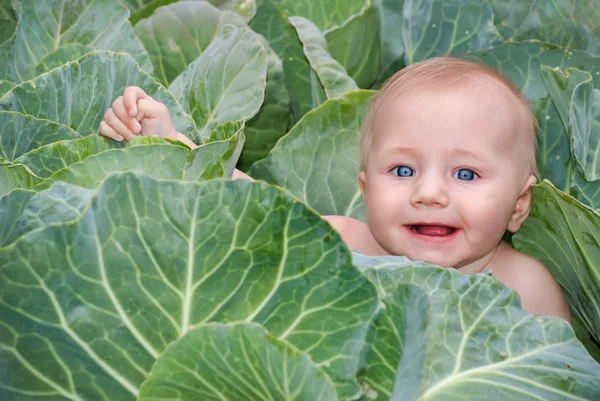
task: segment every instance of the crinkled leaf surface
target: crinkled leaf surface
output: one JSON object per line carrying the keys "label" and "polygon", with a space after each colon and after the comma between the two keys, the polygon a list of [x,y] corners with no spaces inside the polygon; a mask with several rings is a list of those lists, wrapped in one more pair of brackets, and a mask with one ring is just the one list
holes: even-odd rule
{"label": "crinkled leaf surface", "polygon": [[288,17],[278,3],[267,0],[257,0],[257,16],[252,20],[250,25],[253,30],[263,35],[268,41],[271,47],[282,60],[285,84],[289,94],[292,111],[296,120],[300,119],[304,114],[313,108],[313,83],[310,78],[311,68],[303,53],[302,45],[296,34],[294,29],[287,19]]}
{"label": "crinkled leaf surface", "polygon": [[256,34],[247,28],[239,28],[232,25],[226,25],[200,56],[183,71],[171,84],[169,89],[195,121],[199,128],[199,133],[196,141],[203,141],[214,128],[229,121],[248,120],[257,113],[263,103],[266,84],[267,62],[267,53]]}
{"label": "crinkled leaf surface", "polygon": [[[219,126],[212,131],[209,137],[204,144],[206,144],[217,141],[223,141],[231,139],[237,134],[243,134],[245,129],[245,125],[243,121],[237,121],[233,122],[228,122],[224,124]],[[173,141],[175,143],[181,143],[177,142]]]}
{"label": "crinkled leaf surface", "polygon": [[526,43],[509,43],[495,47],[495,48],[474,53],[472,56],[507,76],[524,94],[530,101],[535,110],[538,106],[540,101],[548,96],[548,92],[546,88],[541,73],[542,65],[563,70],[570,67],[574,67],[585,70],[591,74],[596,88],[600,88],[600,74],[600,57],[596,57],[588,53],[581,51],[558,48],[538,42],[528,42]]}
{"label": "crinkled leaf surface", "polygon": [[112,149],[121,149],[133,146],[155,144],[167,144],[166,140],[156,137],[145,137],[135,136],[129,141],[118,142],[102,136],[94,135],[90,135],[83,138],[72,140],[66,140],[52,143],[33,150],[21,156],[15,161],[25,165],[37,176],[44,179],[49,177],[53,174],[75,163],[80,162],[90,156]]}
{"label": "crinkled leaf surface", "polygon": [[542,100],[538,109],[537,119],[540,123],[540,130],[542,134],[538,138],[538,164],[543,177],[552,181],[554,185],[568,193],[572,184],[574,162],[571,151],[572,124],[570,114],[571,101],[575,87],[585,80],[591,80],[590,74],[573,68],[567,69],[565,75],[558,69],[553,69],[542,65],[541,72],[542,78],[550,97]]}
{"label": "crinkled leaf surface", "polygon": [[321,31],[326,31],[334,29],[340,26],[352,15],[359,14],[367,2],[363,0],[333,0],[323,3],[318,3],[311,0],[303,0],[299,1],[293,0],[281,0],[279,2],[282,10],[286,16],[300,16],[310,20],[318,26]]}
{"label": "crinkled leaf surface", "polygon": [[549,96],[540,101],[535,111],[536,118],[539,124],[539,133],[537,137],[537,164],[539,173],[542,178],[550,180],[558,187],[568,192],[571,184],[572,161],[567,126],[564,125],[559,112],[555,104]]}
{"label": "crinkled leaf surface", "polygon": [[247,171],[253,163],[266,157],[277,141],[287,132],[288,124],[288,117],[290,114],[290,96],[286,87],[282,61],[272,49],[269,49],[268,54],[267,80],[266,85],[264,102],[259,111],[253,118],[248,121],[245,128],[246,140],[242,154],[238,163],[238,168]]}
{"label": "crinkled leaf surface", "polygon": [[17,20],[10,0],[2,0],[0,3],[0,44],[10,39],[10,38],[14,33],[16,28]]}
{"label": "crinkled leaf surface", "polygon": [[203,1],[181,1],[157,9],[149,18],[141,20],[135,27],[136,34],[140,38],[148,52],[154,68],[154,74],[163,85],[167,86],[197,58],[203,52],[225,24],[230,24],[241,27],[246,26],[244,19],[230,11],[222,11]]}
{"label": "crinkled leaf surface", "polygon": [[84,208],[95,193],[93,190],[87,189],[74,185],[59,181],[54,184],[48,189],[35,194],[27,203],[20,216],[18,232],[19,236],[40,227],[54,223],[71,221],[81,216]]}
{"label": "crinkled leaf surface", "polygon": [[37,119],[30,115],[25,115],[18,112],[6,111],[0,111],[0,157],[9,161],[13,161],[22,155],[41,146],[57,141],[82,138],[77,132],[64,125],[46,120]]}
{"label": "crinkled leaf surface", "polygon": [[[596,384],[600,376],[600,367],[577,340],[567,322],[559,318],[532,316],[521,308],[518,295],[498,281],[483,275],[465,275],[455,270],[436,267],[388,267],[395,258],[403,265],[406,258],[388,257],[387,267],[370,268],[364,273],[383,286],[379,289],[387,294],[384,300],[386,307],[373,325],[371,348],[367,355],[367,380],[370,388],[378,393],[378,399],[407,400],[478,400],[484,393],[486,399],[503,399],[528,400],[532,399],[565,400],[596,399],[600,394],[600,389]],[[429,295],[429,305],[410,289],[403,288],[407,283],[419,286]],[[426,313],[402,310],[407,308],[406,302]],[[405,316],[411,313],[418,315],[409,319]]]}
{"label": "crinkled leaf surface", "polygon": [[573,152],[576,159],[581,166],[584,177],[588,181],[600,181],[600,90],[594,88],[591,79],[580,84],[575,88],[571,102],[570,115],[573,126]]}
{"label": "crinkled leaf surface", "polygon": [[331,377],[341,398],[358,395],[355,379],[360,351],[368,324],[378,302],[375,288],[352,264],[347,248],[327,223],[288,194],[265,184],[245,181],[210,180],[204,183],[160,182],[145,176],[118,174],[105,180],[80,218],[72,222],[44,227],[26,234],[8,247],[0,249],[0,348],[4,357],[0,369],[0,398],[12,398],[34,390],[56,397],[117,400],[133,399],[157,358],[171,342],[183,336],[195,326],[207,322],[256,321],[281,340],[285,340],[298,350],[308,352],[313,362]]}
{"label": "crinkled leaf surface", "polygon": [[352,15],[338,27],[327,30],[326,35],[327,43],[332,56],[340,63],[360,88],[369,88],[382,73],[382,62],[380,38],[378,33],[377,12],[372,1],[365,1],[363,8],[357,13]]}
{"label": "crinkled leaf surface", "polygon": [[314,23],[302,17],[289,17],[291,24],[294,26],[303,45],[304,52],[311,66],[319,78],[328,98],[338,97],[344,93],[359,89],[356,83],[348,75],[344,67],[331,56],[325,37]]}
{"label": "crinkled leaf surface", "polygon": [[521,228],[513,237],[513,244],[519,250],[541,261],[553,274],[563,288],[570,307],[581,320],[589,332],[595,337],[596,341],[600,340],[600,216],[571,197],[552,186],[549,182],[534,186],[534,200],[529,217]]}
{"label": "crinkled leaf surface", "polygon": [[109,150],[92,155],[79,162],[74,163],[55,173],[37,186],[36,190],[49,188],[55,182],[62,181],[86,188],[94,189],[107,177],[112,174],[123,171],[131,171],[146,174],[159,179],[175,179],[187,181],[197,181],[226,176],[231,176],[243,144],[243,134],[239,133],[229,140],[208,143],[190,151],[185,147],[168,144],[143,144],[126,148]]}
{"label": "crinkled leaf surface", "polygon": [[405,53],[405,61],[407,65],[436,56],[462,55],[473,51],[491,48],[502,43],[501,38],[493,22],[493,13],[488,3],[484,0],[404,0],[403,27],[403,45]]}
{"label": "crinkled leaf surface", "polygon": [[16,84],[12,82],[5,80],[0,80],[0,97],[1,97],[7,92],[15,86],[16,86]]}
{"label": "crinkled leaf surface", "polygon": [[[141,20],[149,17],[156,13],[158,8],[175,2],[178,0],[123,0],[123,4],[127,6],[131,10],[132,14],[130,18],[131,23],[135,25]],[[243,17],[247,21],[251,20],[254,16],[256,12],[256,0],[208,0],[208,2],[222,10],[231,10]]]}
{"label": "crinkled leaf surface", "polygon": [[488,0],[494,12],[494,20],[500,32],[506,40],[515,41],[521,41],[529,39],[535,39],[555,45],[575,49],[586,50],[598,55],[600,35],[600,9],[596,0],[555,0],[526,2],[518,0]]}
{"label": "crinkled leaf surface", "polygon": [[[386,294],[382,294],[383,310],[372,324],[366,341],[364,365],[359,373],[359,381],[368,399],[389,400],[391,395],[397,373],[408,369],[415,368],[419,369],[423,364],[426,337],[424,333],[427,328],[427,315],[429,306],[429,298],[423,289],[411,284],[397,284],[395,289]],[[370,273],[372,279],[376,280],[380,277]]]}
{"label": "crinkled leaf surface", "polygon": [[373,0],[376,7],[381,49],[382,65],[384,71],[390,74],[401,68],[395,68],[404,63],[403,26],[403,22],[404,0]]}
{"label": "crinkled leaf surface", "polygon": [[592,208],[596,213],[600,213],[600,179],[592,181],[588,181],[585,176],[584,172],[579,164],[575,162],[571,185],[570,194],[586,205]]}
{"label": "crinkled leaf surface", "polygon": [[97,133],[99,124],[103,120],[105,111],[110,107],[115,99],[123,94],[124,89],[128,86],[135,85],[140,87],[156,100],[165,104],[168,108],[175,127],[182,133],[193,137],[195,127],[194,122],[183,110],[172,94],[159,84],[150,76],[141,70],[133,58],[127,54],[102,51],[97,51],[17,86],[0,98],[0,110],[10,110],[32,115],[37,118],[53,121],[68,126],[83,136]]}
{"label": "crinkled leaf surface", "polygon": [[76,60],[95,50],[94,46],[78,44],[68,44],[58,48],[55,50],[49,53],[40,60],[35,69],[35,76],[36,76],[72,61]]}
{"label": "crinkled leaf surface", "polygon": [[580,84],[587,81],[592,82],[591,74],[587,72],[579,70],[575,68],[567,68],[564,73],[557,68],[552,68],[543,65],[541,68],[541,75],[546,88],[559,113],[561,119],[565,127],[569,128],[571,121],[570,111],[571,103],[575,89]]}
{"label": "crinkled leaf surface", "polygon": [[252,19],[256,12],[256,0],[207,0],[212,4],[217,7],[223,10],[231,10],[235,12],[243,17],[248,21]]}
{"label": "crinkled leaf surface", "polygon": [[[300,16],[308,19],[317,25],[321,31],[325,32],[339,28],[351,17],[361,12],[367,2],[363,0],[354,0],[348,1],[338,0],[316,3],[311,0],[286,0],[278,2],[267,0],[259,0],[257,13],[251,24],[252,29],[265,36],[271,46],[282,60],[285,74],[286,85],[291,97],[291,104],[296,120],[300,119],[304,114],[320,104],[315,98],[319,95],[319,83],[311,79],[311,70],[308,62],[304,56],[302,45],[287,18],[294,16]],[[354,43],[354,39],[346,38]]]}
{"label": "crinkled leaf surface", "polygon": [[128,20],[129,12],[125,7],[111,0],[85,0],[73,1],[63,0],[29,1],[13,0],[16,7],[18,24],[15,36],[0,48],[0,79],[6,79],[18,83],[33,78],[36,66],[47,54],[56,50],[63,45],[76,43],[84,45],[90,45],[98,49],[120,51],[131,54],[139,63],[145,71],[151,72],[151,66],[148,55],[139,39],[135,35],[132,27]]}
{"label": "crinkled leaf surface", "polygon": [[252,177],[283,186],[323,215],[346,215],[365,221],[364,208],[358,181],[359,149],[358,144],[360,127],[373,93],[372,91],[357,91],[347,93],[339,98],[331,99],[306,115],[279,141],[266,158],[254,164],[249,173]]}
{"label": "crinkled leaf surface", "polygon": [[17,189],[1,197],[0,198],[0,247],[3,247],[11,243],[20,236],[19,227],[19,220],[22,213],[30,199],[35,195],[34,191]]}
{"label": "crinkled leaf surface", "polygon": [[232,175],[243,148],[245,140],[244,129],[243,123],[237,122],[235,123],[226,123],[225,125],[217,127],[211,134],[210,139],[219,138],[196,148],[191,152],[198,152],[198,155],[193,158],[183,178],[185,180],[196,180],[196,173],[201,172],[202,179],[221,178],[230,178]]}
{"label": "crinkled leaf surface", "polygon": [[570,143],[565,146],[572,155],[565,163],[564,171],[567,175],[568,181],[564,185],[558,184],[558,186],[595,210],[600,210],[600,159],[600,117],[599,113],[600,105],[600,92],[593,88],[593,80],[589,73],[573,68],[567,69],[564,74],[559,69],[551,69],[544,66],[542,70],[542,75],[550,96],[560,115],[565,132],[569,132]]}
{"label": "crinkled leaf surface", "polygon": [[41,179],[27,171],[26,167],[20,164],[0,164],[0,197],[15,189],[29,189],[36,185]]}
{"label": "crinkled leaf surface", "polygon": [[590,334],[581,321],[577,316],[572,316],[573,326],[576,335],[578,339],[594,359],[600,364],[600,348],[595,342],[594,337]]}
{"label": "crinkled leaf surface", "polygon": [[141,389],[140,400],[191,400],[291,400],[332,401],[337,400],[333,384],[324,372],[313,363],[307,354],[297,352],[287,342],[279,340],[268,333],[259,325],[248,323],[226,325],[213,323],[201,325],[190,332],[166,351],[157,361]]}

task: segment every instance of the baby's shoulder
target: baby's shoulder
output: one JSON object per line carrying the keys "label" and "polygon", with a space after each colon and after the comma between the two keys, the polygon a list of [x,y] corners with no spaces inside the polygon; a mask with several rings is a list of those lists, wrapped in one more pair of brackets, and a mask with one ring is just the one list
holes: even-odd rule
{"label": "baby's shoulder", "polygon": [[377,255],[388,254],[375,240],[372,235],[368,225],[359,220],[346,216],[340,216],[331,215],[327,216],[322,216],[340,235],[342,239],[350,249],[356,250],[366,255]]}
{"label": "baby's shoulder", "polygon": [[508,280],[513,280],[522,283],[524,278],[533,279],[540,277],[544,278],[552,276],[545,266],[536,259],[524,254],[513,248],[503,241],[499,246],[496,254],[494,258],[493,274],[496,278],[501,276]]}
{"label": "baby's shoulder", "polygon": [[493,276],[515,291],[520,295],[523,308],[531,313],[562,317],[570,321],[569,309],[561,289],[558,283],[548,269],[539,261],[514,249],[507,244],[502,243],[498,251],[499,255],[496,259],[492,271]]}

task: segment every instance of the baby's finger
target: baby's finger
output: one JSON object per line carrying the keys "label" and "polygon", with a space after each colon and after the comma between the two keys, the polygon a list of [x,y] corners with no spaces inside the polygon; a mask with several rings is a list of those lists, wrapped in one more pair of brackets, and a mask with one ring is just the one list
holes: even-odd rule
{"label": "baby's finger", "polygon": [[138,113],[137,106],[137,101],[140,99],[149,99],[150,97],[140,88],[136,86],[131,86],[126,88],[123,95],[125,107],[127,111],[127,115],[131,117],[135,117]]}
{"label": "baby's finger", "polygon": [[151,99],[142,99],[138,101],[137,106],[138,112],[136,117],[138,121],[140,121],[145,118],[153,119],[154,118],[164,119],[165,118],[170,118],[168,108],[162,103],[158,102]]}
{"label": "baby's finger", "polygon": [[114,101],[112,107],[113,112],[117,116],[119,120],[125,124],[130,131],[134,134],[139,134],[141,130],[141,126],[135,117],[128,116],[125,107],[123,97],[121,96]]}
{"label": "baby's finger", "polygon": [[122,141],[125,139],[114,130],[104,121],[103,120],[100,124],[99,129],[102,135],[106,136],[117,141]]}
{"label": "baby's finger", "polygon": [[112,108],[111,108],[106,111],[104,120],[110,128],[111,128],[119,135],[123,137],[129,141],[133,135],[131,131],[115,114]]}

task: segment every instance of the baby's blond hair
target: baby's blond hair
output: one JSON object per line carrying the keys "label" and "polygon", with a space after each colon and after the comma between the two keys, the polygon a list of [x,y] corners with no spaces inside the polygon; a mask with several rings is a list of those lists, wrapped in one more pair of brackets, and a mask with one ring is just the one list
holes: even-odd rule
{"label": "baby's blond hair", "polygon": [[531,160],[531,173],[537,175],[537,168],[536,159],[538,123],[532,112],[528,101],[509,79],[492,69],[482,64],[467,60],[450,57],[435,57],[417,63],[404,68],[388,79],[374,97],[372,101],[361,128],[360,149],[360,171],[366,171],[368,152],[372,144],[377,113],[385,101],[409,93],[413,90],[433,87],[438,88],[446,88],[463,84],[473,83],[484,78],[492,78],[492,82],[498,83],[510,91],[522,107],[526,118],[527,131],[530,137],[532,151]]}

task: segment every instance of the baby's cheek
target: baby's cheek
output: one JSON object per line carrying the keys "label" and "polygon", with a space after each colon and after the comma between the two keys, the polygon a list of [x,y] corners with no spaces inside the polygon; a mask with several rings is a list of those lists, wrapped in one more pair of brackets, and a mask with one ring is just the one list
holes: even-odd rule
{"label": "baby's cheek", "polygon": [[468,225],[486,235],[490,235],[494,237],[501,237],[504,233],[509,221],[510,215],[505,204],[489,199],[491,200],[479,202],[473,205],[465,211],[466,213],[465,219]]}

